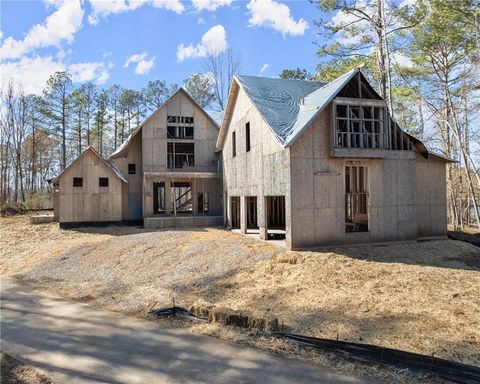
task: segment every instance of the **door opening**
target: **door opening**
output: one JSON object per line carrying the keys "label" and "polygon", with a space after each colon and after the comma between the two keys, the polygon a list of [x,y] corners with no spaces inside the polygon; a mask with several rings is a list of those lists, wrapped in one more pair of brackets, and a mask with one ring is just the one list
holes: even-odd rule
{"label": "door opening", "polygon": [[240,197],[236,196],[233,196],[229,199],[231,199],[231,228],[234,229],[239,229],[240,227]]}
{"label": "door opening", "polygon": [[267,216],[266,220],[267,228],[267,239],[285,239],[285,196],[266,196],[266,212]]}

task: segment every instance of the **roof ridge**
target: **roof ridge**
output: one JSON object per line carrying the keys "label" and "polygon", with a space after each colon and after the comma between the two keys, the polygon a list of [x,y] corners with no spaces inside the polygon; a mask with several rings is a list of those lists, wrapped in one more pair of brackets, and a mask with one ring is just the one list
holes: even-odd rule
{"label": "roof ridge", "polygon": [[250,77],[251,78],[266,79],[280,81],[295,81],[311,83],[318,83],[327,84],[326,82],[318,80],[300,79],[288,79],[277,77],[260,76],[254,75],[243,75],[237,74],[239,75],[234,75],[238,78]]}

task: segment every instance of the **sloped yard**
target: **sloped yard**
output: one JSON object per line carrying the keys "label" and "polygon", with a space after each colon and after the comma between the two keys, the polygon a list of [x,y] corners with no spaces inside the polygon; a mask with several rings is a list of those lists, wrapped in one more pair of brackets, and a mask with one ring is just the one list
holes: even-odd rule
{"label": "sloped yard", "polygon": [[0,219],[0,271],[2,275],[14,276],[24,283],[49,292],[125,313],[142,314],[153,304],[170,305],[173,296],[179,305],[186,307],[199,300],[261,316],[277,317],[295,332],[315,336],[348,340],[382,345],[446,358],[480,366],[480,248],[467,243],[450,240],[380,246],[367,246],[306,252],[290,252],[278,247],[219,229],[148,231],[132,227],[87,228],[80,230],[60,230],[56,224],[30,225],[26,217]]}

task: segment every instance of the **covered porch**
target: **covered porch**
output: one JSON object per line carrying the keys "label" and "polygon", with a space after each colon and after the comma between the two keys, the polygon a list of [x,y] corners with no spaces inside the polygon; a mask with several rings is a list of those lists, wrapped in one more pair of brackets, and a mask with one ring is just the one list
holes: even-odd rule
{"label": "covered porch", "polygon": [[222,177],[221,172],[145,172],[143,181],[144,201],[144,228],[192,227],[219,226],[223,224]]}

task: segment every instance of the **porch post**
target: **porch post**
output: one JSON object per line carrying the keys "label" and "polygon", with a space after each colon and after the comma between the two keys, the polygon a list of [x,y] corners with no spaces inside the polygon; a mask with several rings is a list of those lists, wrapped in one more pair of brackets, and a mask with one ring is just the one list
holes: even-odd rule
{"label": "porch post", "polygon": [[198,210],[197,191],[197,180],[198,179],[194,178],[192,180],[191,178],[192,192],[192,214],[193,216],[197,216],[198,214]]}
{"label": "porch post", "polygon": [[264,240],[268,240],[268,229],[267,210],[268,212],[267,203],[267,197],[263,196],[258,196],[257,199],[257,216],[259,231],[259,237]]}
{"label": "porch post", "polygon": [[171,186],[171,180],[170,178],[166,178],[164,179],[165,185],[165,215],[167,216],[171,216],[172,213],[171,208],[172,195]]}
{"label": "porch post", "polygon": [[240,199],[240,231],[243,235],[247,233],[247,197],[245,196],[241,196]]}

